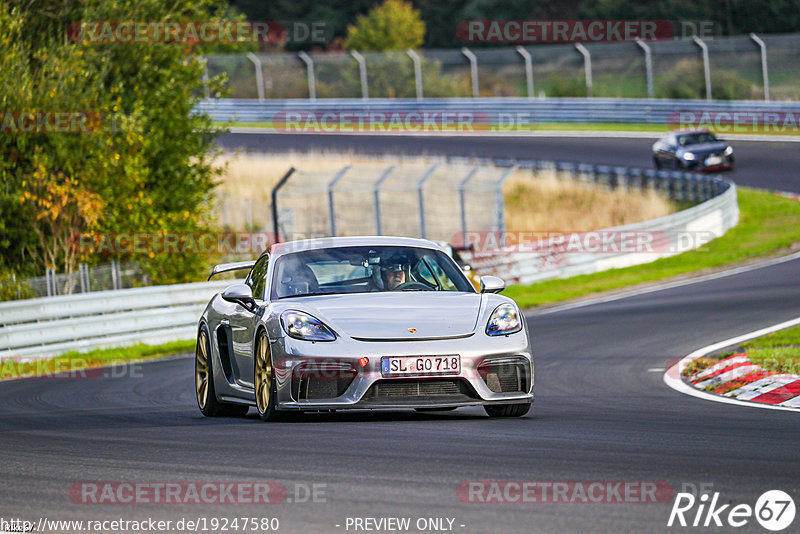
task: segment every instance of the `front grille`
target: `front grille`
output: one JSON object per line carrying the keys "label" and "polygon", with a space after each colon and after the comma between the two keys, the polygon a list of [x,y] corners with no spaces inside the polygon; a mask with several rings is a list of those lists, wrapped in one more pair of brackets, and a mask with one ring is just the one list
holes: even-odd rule
{"label": "front grille", "polygon": [[530,367],[526,359],[520,358],[514,358],[512,359],[501,359],[485,362],[479,366],[478,370],[480,375],[489,389],[493,392],[498,393],[527,393],[530,389],[531,372]]}
{"label": "front grille", "polygon": [[450,403],[465,402],[476,398],[477,396],[470,386],[462,379],[396,379],[392,380],[379,380],[371,386],[362,399],[361,403],[378,403],[382,401],[388,401],[394,404],[410,403],[416,405],[430,403]]}

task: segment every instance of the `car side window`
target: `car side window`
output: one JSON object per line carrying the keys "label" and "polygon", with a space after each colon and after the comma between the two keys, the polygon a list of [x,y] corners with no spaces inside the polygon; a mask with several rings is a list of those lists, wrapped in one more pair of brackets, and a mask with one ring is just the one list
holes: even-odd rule
{"label": "car side window", "polygon": [[264,294],[266,283],[266,278],[269,259],[268,256],[264,256],[258,260],[253,268],[247,281],[247,283],[251,288],[254,298],[260,300],[264,298]]}

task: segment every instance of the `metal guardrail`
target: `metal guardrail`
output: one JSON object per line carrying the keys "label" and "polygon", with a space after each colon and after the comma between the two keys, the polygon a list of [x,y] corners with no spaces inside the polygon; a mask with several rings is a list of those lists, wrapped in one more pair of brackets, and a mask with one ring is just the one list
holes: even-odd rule
{"label": "metal guardrail", "polygon": [[10,358],[43,358],[74,350],[85,350],[141,343],[153,344],[195,338],[197,321],[206,304],[214,294],[234,282],[227,280],[210,282],[148,287],[32,299],[0,303],[0,360]]}
{"label": "metal guardrail", "polygon": [[[274,131],[303,132],[384,132],[394,116],[399,117],[403,127],[396,129],[397,133],[437,133],[437,129],[425,128],[424,114],[434,118],[444,113],[460,114],[472,126],[461,131],[493,129],[499,131],[527,130],[540,124],[554,122],[607,123],[642,123],[681,126],[681,112],[694,113],[694,117],[684,116],[685,121],[697,126],[705,112],[719,132],[732,123],[746,129],[752,119],[748,113],[800,113],[800,102],[729,101],[611,98],[541,98],[488,98],[369,99],[282,100],[212,99],[202,101],[195,110],[206,113],[217,121],[226,121],[271,123]],[[757,126],[764,128],[764,118],[759,116]],[[460,133],[455,127],[438,131]],[[783,123],[783,118],[777,115],[774,120]]]}
{"label": "metal guardrail", "polygon": [[528,284],[556,278],[564,278],[652,262],[658,259],[695,249],[709,241],[722,235],[738,223],[739,212],[735,185],[731,182],[719,180],[716,196],[700,204],[673,214],[644,222],[575,235],[579,243],[587,243],[589,234],[600,234],[618,239],[622,236],[645,236],[650,240],[649,247],[653,252],[636,249],[630,252],[588,252],[583,250],[569,251],[570,235],[548,239],[538,248],[528,243],[506,248],[490,255],[464,254],[481,275],[491,274],[503,278],[510,284]]}

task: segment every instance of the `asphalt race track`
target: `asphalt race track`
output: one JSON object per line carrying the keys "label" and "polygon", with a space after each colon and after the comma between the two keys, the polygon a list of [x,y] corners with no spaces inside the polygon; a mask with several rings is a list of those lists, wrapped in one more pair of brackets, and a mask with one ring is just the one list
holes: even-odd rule
{"label": "asphalt race track", "polygon": [[[220,145],[227,149],[242,149],[255,152],[314,151],[349,151],[367,154],[400,154],[466,156],[499,158],[536,159],[555,161],[573,161],[652,168],[651,149],[654,139],[610,137],[606,136],[584,137],[438,136],[419,136],[354,134],[348,135],[316,134],[260,134],[229,133],[220,138]],[[733,171],[723,174],[740,185],[796,192],[800,189],[800,142],[731,141],[737,165]]]}
{"label": "asphalt race track", "polygon": [[[130,366],[120,377],[17,380],[0,384],[0,516],[37,519],[45,515],[50,519],[249,517],[279,517],[281,533],[344,532],[347,517],[373,517],[454,518],[454,533],[670,532],[687,530],[666,526],[673,500],[651,504],[590,504],[576,503],[482,504],[461,501],[455,489],[464,481],[664,481],[680,492],[684,484],[713,486],[723,503],[754,505],[759,495],[772,488],[786,491],[800,504],[800,419],[797,414],[709,402],[677,393],[663,384],[662,375],[669,362],[707,344],[800,316],[800,263],[799,259],[736,274],[606,302],[529,315],[536,360],[536,402],[528,417],[511,420],[489,420],[478,407],[437,414],[402,411],[310,415],[301,423],[261,423],[252,413],[246,419],[205,419],[195,406],[191,357]],[[275,481],[285,485],[291,502],[267,505],[93,505],[72,502],[69,489],[78,481],[154,482]],[[750,184],[773,188],[800,189],[787,169],[770,169],[751,176]],[[605,158],[624,158],[626,140],[606,139]],[[572,150],[587,160],[595,140],[572,140]],[[313,502],[294,502],[314,483],[325,493]],[[777,147],[773,159],[792,165],[787,149]],[[518,156],[530,140],[510,145],[506,155]],[[738,532],[765,532],[753,519]],[[456,151],[480,146],[469,140],[451,148]],[[733,178],[747,184],[744,162]],[[483,140],[484,156],[501,145]],[[768,155],[773,146],[752,144]],[[713,532],[731,529],[698,528],[691,531]]]}

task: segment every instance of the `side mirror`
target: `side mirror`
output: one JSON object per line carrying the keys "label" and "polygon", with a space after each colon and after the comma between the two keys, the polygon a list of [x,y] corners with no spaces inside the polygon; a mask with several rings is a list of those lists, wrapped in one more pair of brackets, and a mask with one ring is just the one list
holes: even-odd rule
{"label": "side mirror", "polygon": [[248,285],[242,284],[237,284],[230,286],[223,291],[221,295],[222,299],[230,302],[237,303],[245,307],[248,311],[252,311],[256,306],[251,289]]}
{"label": "side mirror", "polygon": [[498,293],[502,292],[505,288],[505,282],[501,278],[493,276],[482,276],[480,279],[481,293]]}

